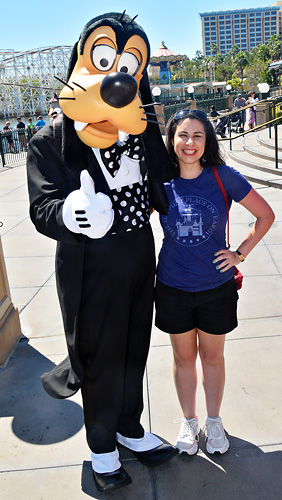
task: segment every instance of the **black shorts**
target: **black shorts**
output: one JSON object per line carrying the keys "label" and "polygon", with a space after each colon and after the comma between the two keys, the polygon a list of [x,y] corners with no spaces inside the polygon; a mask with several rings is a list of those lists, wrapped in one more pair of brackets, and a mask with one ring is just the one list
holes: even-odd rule
{"label": "black shorts", "polygon": [[238,294],[236,284],[234,278],[213,289],[197,292],[191,292],[185,291],[168,286],[157,280],[155,292],[156,315],[155,324],[162,331],[172,334],[180,334],[197,328],[207,333],[214,334],[225,334],[233,330],[238,325],[237,318],[237,308]]}

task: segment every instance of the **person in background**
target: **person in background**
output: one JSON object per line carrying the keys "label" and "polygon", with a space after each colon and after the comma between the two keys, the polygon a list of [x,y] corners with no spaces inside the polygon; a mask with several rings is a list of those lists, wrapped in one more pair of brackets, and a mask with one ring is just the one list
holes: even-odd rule
{"label": "person in background", "polygon": [[210,107],[210,111],[209,116],[213,118],[216,117],[220,116],[220,115],[216,110],[214,105],[211,105]]}
{"label": "person in background", "polygon": [[38,132],[44,125],[45,127],[46,122],[43,119],[41,115],[38,117],[38,121],[36,123],[36,128]]}
{"label": "person in background", "polygon": [[9,121],[6,121],[4,128],[3,128],[5,135],[6,141],[7,139],[9,151],[7,152],[15,153],[15,149],[13,139],[12,132],[12,128]]}
{"label": "person in background", "polygon": [[[254,104],[258,102],[259,102],[259,101],[258,97],[257,97],[255,92],[253,90],[250,95],[246,102],[246,104]],[[253,106],[253,110],[255,114],[255,118],[254,125],[256,124],[256,106]]]}
{"label": "person in background", "polygon": [[19,143],[20,147],[20,151],[26,151],[27,147],[26,143],[25,130],[25,125],[22,121],[22,118],[20,117],[17,118],[17,123],[16,128],[18,132]]}
{"label": "person in background", "polygon": [[249,110],[249,116],[248,121],[249,129],[253,129],[254,128],[255,120],[255,114],[254,107],[250,107]]}
{"label": "person in background", "polygon": [[28,140],[30,140],[33,135],[37,132],[36,126],[33,122],[31,117],[29,118],[28,119],[27,131],[28,135]]}
{"label": "person in background", "polygon": [[[161,330],[170,334],[174,361],[174,380],[183,416],[180,420],[181,426],[176,445],[180,452],[185,452],[190,455],[197,453],[200,428],[196,410],[197,371],[196,364],[198,352],[202,363],[202,379],[205,395],[207,415],[205,426],[207,452],[212,454],[216,452],[225,453],[229,446],[220,414],[225,382],[225,369],[224,352],[225,336],[237,326],[237,306],[238,294],[234,276],[234,266],[241,264],[273,224],[274,216],[271,207],[239,172],[226,165],[222,156],[213,126],[204,111],[184,109],[173,115],[167,124],[166,144],[169,155],[175,166],[175,178],[163,185],[169,200],[168,215],[160,215],[160,221],[165,235],[159,257],[155,295],[156,313],[155,325]],[[223,184],[230,207],[233,200],[247,209],[257,220],[234,252],[229,249],[226,240],[227,208],[215,176],[216,171]]]}
{"label": "person in background", "polygon": [[[216,118],[220,116],[220,115],[216,110],[214,105],[211,105],[210,107],[210,111],[209,116],[212,118]],[[218,123],[218,120],[213,120],[212,122],[214,129]]]}
{"label": "person in background", "polygon": [[[239,109],[246,106],[246,102],[245,98],[243,98],[241,94],[238,94],[236,100],[235,98],[233,106]],[[246,110],[242,110],[240,113],[240,132],[243,132],[246,120]]]}
{"label": "person in background", "polygon": [[[226,136],[226,129],[228,121],[228,117],[226,116],[222,117],[221,119],[220,115],[221,114],[217,112],[214,105],[210,105],[210,110],[209,117],[213,119],[211,122],[215,130],[215,131],[220,137],[225,138]],[[214,119],[215,118],[219,118],[218,119]]]}

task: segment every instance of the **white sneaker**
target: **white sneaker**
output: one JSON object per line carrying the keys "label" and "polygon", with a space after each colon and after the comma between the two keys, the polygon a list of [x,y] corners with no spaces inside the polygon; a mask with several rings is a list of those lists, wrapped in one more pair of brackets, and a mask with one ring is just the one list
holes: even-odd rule
{"label": "white sneaker", "polygon": [[181,419],[175,420],[174,423],[181,423],[180,431],[175,445],[177,449],[178,449],[180,453],[185,452],[190,455],[197,453],[198,449],[198,445],[200,428],[198,422],[198,418],[187,419],[184,417]]}
{"label": "white sneaker", "polygon": [[222,422],[221,417],[212,418],[206,417],[206,424],[204,430],[206,434],[206,449],[209,454],[214,454],[214,452],[218,452],[222,454],[226,452],[229,448],[229,442],[226,436]]}

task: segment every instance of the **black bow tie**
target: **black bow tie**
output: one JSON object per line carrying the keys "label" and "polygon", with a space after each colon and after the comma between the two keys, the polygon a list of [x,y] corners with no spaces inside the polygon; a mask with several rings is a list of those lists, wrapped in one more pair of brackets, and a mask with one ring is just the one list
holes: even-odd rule
{"label": "black bow tie", "polygon": [[128,156],[133,159],[140,160],[144,157],[144,152],[142,142],[140,136],[129,135],[128,139],[124,142],[116,142],[114,145],[107,149],[101,149],[100,152],[102,160],[109,173],[114,177],[115,177],[120,167],[120,160],[122,155]]}

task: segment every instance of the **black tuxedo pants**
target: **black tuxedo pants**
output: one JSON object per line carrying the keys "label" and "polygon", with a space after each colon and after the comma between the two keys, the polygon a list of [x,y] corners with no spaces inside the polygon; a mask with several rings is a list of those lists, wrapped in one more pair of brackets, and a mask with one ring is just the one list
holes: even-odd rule
{"label": "black tuxedo pants", "polygon": [[84,268],[84,278],[79,320],[79,351],[85,374],[81,389],[82,393],[87,441],[91,450],[95,453],[105,453],[113,451],[116,445],[116,431],[130,438],[143,438],[144,430],[140,423],[140,418],[143,408],[143,377],[149,348],[153,308],[153,293],[155,270],[155,253],[153,237],[149,223],[143,228],[102,239],[90,241],[86,246]]}

